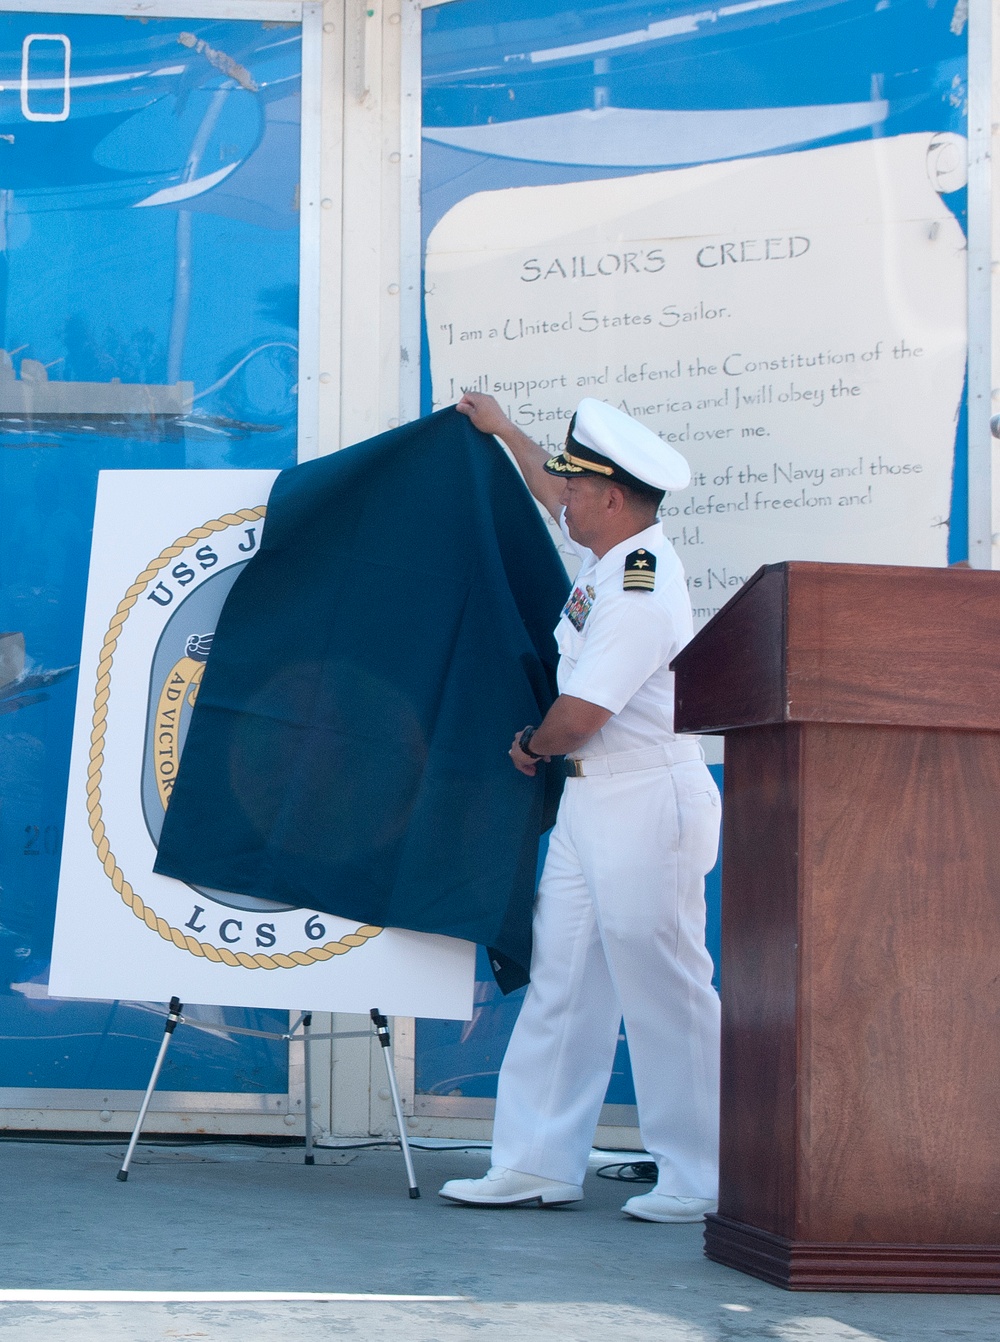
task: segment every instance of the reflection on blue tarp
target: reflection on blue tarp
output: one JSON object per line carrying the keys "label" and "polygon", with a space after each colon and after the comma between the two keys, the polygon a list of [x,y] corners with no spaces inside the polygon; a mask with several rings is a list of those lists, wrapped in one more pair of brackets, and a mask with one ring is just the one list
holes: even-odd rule
{"label": "reflection on blue tarp", "polygon": [[[15,985],[10,997],[0,999],[0,1054],[3,1058],[2,1083],[4,1087],[111,1090],[144,1090],[163,1034],[164,1009],[137,1002],[57,1002],[24,995],[17,988],[31,990],[34,985]],[[158,1084],[158,1091],[195,1091],[282,1094],[287,1092],[287,1045],[279,1042],[182,1026],[173,1036]],[[189,1009],[185,1014],[201,1018],[210,1013],[212,1025],[232,1025],[278,1033],[287,1028],[287,1013],[204,1007]]]}
{"label": "reflection on blue tarp", "polygon": [[[920,131],[967,133],[967,0],[758,0],[719,6],[683,0],[460,0],[423,12],[423,96],[422,225],[425,238],[452,206],[477,192],[619,177],[653,170]],[[476,1015],[466,1028],[421,1020],[417,1032],[417,1090],[434,1094],[495,1095],[496,1074],[519,1003],[496,1001],[486,971],[478,975]],[[965,397],[957,429],[949,550],[950,563],[967,556]],[[720,879],[718,867],[707,882],[709,948],[718,965]],[[608,1101],[630,1103],[632,1092],[624,1041],[620,1041]],[[965,227],[965,187],[941,197]],[[431,407],[430,361],[424,332],[422,403]]]}
{"label": "reflection on blue tarp", "polygon": [[464,127],[426,128],[426,140],[497,157],[556,164],[644,168],[683,166],[766,153],[839,136],[885,123],[889,106],[883,98],[868,102],[783,108],[725,109],[676,111],[603,107],[510,122]]}
{"label": "reflection on blue tarp", "polygon": [[[966,0],[885,0],[761,0],[715,8],[679,0],[604,2],[462,0],[423,12],[424,151],[422,190],[424,236],[457,201],[477,191],[616,176],[643,170],[924,130],[964,132],[967,106]],[[963,218],[964,197],[952,206]]]}
{"label": "reflection on blue tarp", "polygon": [[[145,1083],[161,1022],[141,1004],[62,1004],[44,999],[97,471],[112,468],[284,467],[294,463],[297,398],[298,201],[301,32],[297,24],[4,13],[0,19],[0,734],[0,1086],[129,1088]],[[286,1048],[279,1043],[179,1033],[165,1076],[166,1089],[286,1091]],[[228,1012],[228,1023],[283,1030],[285,1013]]]}

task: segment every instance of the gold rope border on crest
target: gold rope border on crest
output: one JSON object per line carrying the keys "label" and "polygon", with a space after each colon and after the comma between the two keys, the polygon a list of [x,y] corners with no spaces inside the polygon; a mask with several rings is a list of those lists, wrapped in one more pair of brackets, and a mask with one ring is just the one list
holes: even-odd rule
{"label": "gold rope border on crest", "polygon": [[264,505],[227,514],[195,528],[166,548],[138,575],[118,605],[103,642],[96,683],[87,788],[87,807],[92,838],[105,871],[122,900],[147,927],[179,948],[212,962],[249,969],[278,969],[303,967],[341,955],[377,936],[384,929],[371,925],[360,925],[356,932],[309,950],[271,955],[237,952],[201,941],[173,927],[146,904],[125,877],[110,849],[102,818],[101,785],[112,662],[121,630],[132,608],[153,577],[191,545],[231,526],[263,519],[267,510]]}

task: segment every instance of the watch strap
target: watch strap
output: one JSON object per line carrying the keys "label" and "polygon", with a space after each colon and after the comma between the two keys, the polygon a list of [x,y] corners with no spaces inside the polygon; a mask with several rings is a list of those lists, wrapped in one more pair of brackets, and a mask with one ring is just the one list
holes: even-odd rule
{"label": "watch strap", "polygon": [[521,750],[531,758],[537,760],[544,759],[544,756],[537,753],[530,748],[530,743],[537,729],[535,726],[528,726],[522,732],[518,738],[518,745]]}

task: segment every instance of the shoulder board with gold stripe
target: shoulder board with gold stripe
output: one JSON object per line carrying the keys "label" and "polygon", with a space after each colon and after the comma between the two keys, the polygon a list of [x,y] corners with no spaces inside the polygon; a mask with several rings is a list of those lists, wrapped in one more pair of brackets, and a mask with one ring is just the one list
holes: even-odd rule
{"label": "shoulder board with gold stripe", "polygon": [[654,555],[641,548],[629,554],[626,558],[624,568],[623,591],[654,591],[656,559]]}

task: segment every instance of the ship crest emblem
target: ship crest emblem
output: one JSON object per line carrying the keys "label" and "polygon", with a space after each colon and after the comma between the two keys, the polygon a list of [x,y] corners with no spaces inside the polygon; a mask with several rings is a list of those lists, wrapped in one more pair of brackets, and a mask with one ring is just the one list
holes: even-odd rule
{"label": "ship crest emblem", "polygon": [[[193,529],[151,561],[128,587],[103,640],[93,706],[88,801],[90,827],[98,858],[117,895],[149,929],[184,952],[224,964],[252,969],[296,968],[341,955],[379,935],[381,928],[355,924],[301,907],[247,895],[197,887],[150,872],[152,858],[139,840],[125,789],[105,789],[106,753],[114,756],[116,777],[137,777],[142,820],[154,850],[158,843],[194,710],[206,672],[217,621],[230,590],[258,547],[264,506],[225,515]],[[129,678],[115,675],[123,661],[133,668],[148,667],[145,703],[127,689]],[[134,773],[127,759],[131,743],[142,739],[142,764]]]}

